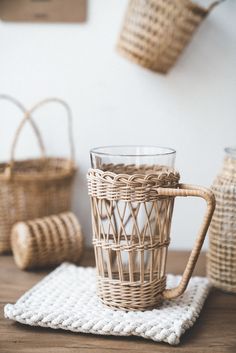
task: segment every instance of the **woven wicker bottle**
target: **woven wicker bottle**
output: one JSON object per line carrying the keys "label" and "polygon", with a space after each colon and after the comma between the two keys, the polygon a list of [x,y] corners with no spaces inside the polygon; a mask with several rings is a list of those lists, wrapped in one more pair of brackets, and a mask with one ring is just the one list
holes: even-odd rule
{"label": "woven wicker bottle", "polygon": [[207,269],[209,277],[214,286],[223,290],[236,293],[236,148],[225,148],[226,156],[224,161],[222,170],[216,178],[212,186],[212,190],[214,191],[216,198],[216,209],[211,223],[209,235],[210,241],[209,248]]}

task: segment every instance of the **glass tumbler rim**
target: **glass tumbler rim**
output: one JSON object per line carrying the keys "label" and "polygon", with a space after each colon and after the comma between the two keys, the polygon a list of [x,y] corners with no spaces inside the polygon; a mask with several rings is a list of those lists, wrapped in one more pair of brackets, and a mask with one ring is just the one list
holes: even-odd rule
{"label": "glass tumbler rim", "polygon": [[[90,149],[90,154],[94,154],[102,156],[126,157],[154,157],[161,156],[174,155],[176,154],[176,150],[172,148],[163,146],[151,145],[108,145],[106,146],[101,146]],[[119,150],[121,148],[128,149],[133,148],[142,149],[154,149],[159,150],[159,152],[139,153],[133,154],[135,153],[115,153],[115,149]],[[107,150],[109,151],[109,150],[110,149],[114,151],[110,152],[105,151]]]}

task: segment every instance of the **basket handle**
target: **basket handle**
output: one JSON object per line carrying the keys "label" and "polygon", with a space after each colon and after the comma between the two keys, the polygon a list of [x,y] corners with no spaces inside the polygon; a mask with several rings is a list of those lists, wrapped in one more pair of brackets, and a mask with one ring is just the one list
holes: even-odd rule
{"label": "basket handle", "polygon": [[[68,129],[69,137],[70,153],[70,157],[73,162],[75,159],[75,151],[73,138],[72,127],[72,115],[71,110],[68,104],[63,100],[59,98],[48,98],[39,102],[33,106],[30,110],[25,112],[25,115],[18,128],[14,137],[13,143],[11,148],[10,167],[11,171],[12,169],[14,164],[15,158],[15,149],[22,129],[27,121],[31,119],[31,115],[40,107],[44,105],[52,102],[56,102],[62,105],[66,110],[68,118]],[[37,133],[40,135],[37,134],[37,138],[41,140],[41,136],[40,134],[38,130],[37,129]],[[42,156],[45,156],[45,152],[44,155]]]}
{"label": "basket handle", "polygon": [[205,215],[203,221],[193,248],[190,255],[188,262],[185,269],[181,280],[178,286],[170,289],[166,289],[163,293],[163,297],[166,299],[170,299],[175,298],[181,295],[185,290],[187,286],[192,274],[196,263],[200,253],[202,245],[204,241],[215,207],[215,198],[213,193],[209,189],[198,186],[185,184],[180,184],[178,189],[166,188],[158,188],[158,195],[163,196],[168,196],[173,197],[180,196],[185,196],[183,197],[191,196],[203,198],[207,202],[207,207]]}
{"label": "basket handle", "polygon": [[208,12],[212,11],[214,7],[215,7],[221,3],[227,0],[216,0],[218,1],[214,1],[208,8]]}
{"label": "basket handle", "polygon": [[[38,128],[31,116],[30,115],[27,119],[31,125],[37,138],[41,153],[43,159],[44,157],[45,159],[45,149],[43,141]],[[11,102],[20,109],[23,113],[25,115],[27,114],[27,110],[22,103],[15,98],[9,95],[5,94],[0,94],[0,99],[6,100]],[[10,175],[12,170],[11,161],[5,171],[6,175]],[[21,121],[21,123],[17,130],[16,131],[13,142],[14,143],[15,138],[22,123]],[[12,151],[12,146],[11,149]]]}

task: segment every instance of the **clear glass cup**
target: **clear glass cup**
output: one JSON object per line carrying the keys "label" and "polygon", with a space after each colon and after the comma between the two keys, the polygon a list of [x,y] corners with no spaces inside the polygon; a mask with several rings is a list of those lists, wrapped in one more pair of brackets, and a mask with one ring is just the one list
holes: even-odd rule
{"label": "clear glass cup", "polygon": [[[166,171],[166,170],[174,167],[176,152],[173,148],[154,146],[132,145],[118,145],[114,146],[107,146],[94,148],[90,152],[91,164],[92,168],[101,170],[104,172],[108,171],[117,174],[126,174],[130,175],[143,174],[148,174],[154,172]],[[147,229],[147,214],[150,214],[149,227],[149,232],[156,234],[159,232],[155,214],[156,210],[153,206],[153,202],[148,202],[142,203],[134,202],[129,206],[133,209],[132,213],[124,200],[120,200],[113,204],[112,219],[116,230],[123,228],[121,232],[128,235],[128,240],[121,236],[119,240],[121,245],[125,245],[134,231],[134,226],[132,216],[133,211],[136,215],[136,222],[141,234]],[[105,235],[111,233],[110,223],[107,215],[107,211],[104,206],[100,206],[102,214],[100,224]],[[122,263],[125,268],[129,266],[129,253],[121,251]],[[144,251],[143,261],[145,265],[145,270],[149,265],[149,251]],[[171,202],[168,215],[171,217],[173,205]],[[104,253],[104,260],[105,268],[108,268],[106,257]],[[164,276],[164,263],[161,267],[161,276]],[[168,231],[166,238],[170,235]],[[111,205],[107,200],[107,205]],[[122,214],[122,223],[121,221]]]}
{"label": "clear glass cup", "polygon": [[112,171],[112,167],[115,172],[125,166],[132,166],[129,170],[131,173],[139,169],[143,170],[143,166],[149,166],[148,170],[154,169],[158,166],[174,167],[176,152],[174,149],[166,147],[152,146],[132,145],[134,146],[126,145],[123,146],[117,145],[115,146],[107,146],[94,148],[90,151],[90,155],[91,163],[92,168],[103,170],[103,171],[108,170]]}
{"label": "clear glass cup", "polygon": [[[90,195],[93,233],[93,241],[97,272],[97,294],[105,304],[116,309],[133,310],[144,310],[161,305],[162,300],[176,298],[184,292],[190,278],[201,249],[214,209],[214,197],[211,191],[202,187],[179,183],[179,174],[173,169],[176,155],[175,149],[155,146],[109,146],[95,148],[90,151],[91,164],[92,168],[87,172],[89,197]],[[203,198],[207,203],[207,208],[205,216],[186,268],[179,284],[176,288],[166,289],[166,264],[168,247],[170,240],[170,230],[174,201],[177,196],[191,196]]]}

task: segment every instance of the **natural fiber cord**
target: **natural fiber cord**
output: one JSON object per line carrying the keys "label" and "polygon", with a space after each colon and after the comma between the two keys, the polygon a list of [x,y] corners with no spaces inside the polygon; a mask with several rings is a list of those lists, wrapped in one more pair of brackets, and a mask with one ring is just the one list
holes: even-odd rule
{"label": "natural fiber cord", "polygon": [[[65,263],[55,270],[30,290],[23,295],[14,305],[8,303],[5,307],[5,317],[27,325],[44,327],[67,330],[77,332],[103,335],[126,336],[138,336],[158,342],[166,342],[172,345],[178,344],[183,333],[193,325],[199,315],[210,288],[207,278],[198,277],[194,277],[190,280],[186,293],[174,301],[165,301],[160,309],[155,309],[143,312],[127,312],[119,310],[113,310],[103,305],[96,295],[96,270],[93,268],[84,268]],[[167,275],[167,285],[174,288],[180,280],[180,276]]]}

